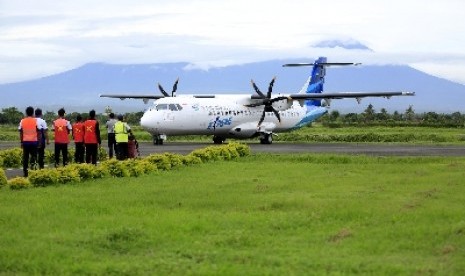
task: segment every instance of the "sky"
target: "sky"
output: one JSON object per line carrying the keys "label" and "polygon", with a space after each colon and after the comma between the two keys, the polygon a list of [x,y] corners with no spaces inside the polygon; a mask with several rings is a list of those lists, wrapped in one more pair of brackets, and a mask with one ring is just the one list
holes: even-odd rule
{"label": "sky", "polygon": [[[0,0],[0,84],[34,79],[62,72],[93,62],[101,62],[117,64],[188,62],[192,65],[185,69],[199,68],[207,70],[212,67],[276,59],[303,58],[302,62],[309,62],[319,56],[327,56],[329,62],[361,62],[365,64],[396,64],[409,65],[430,74],[465,84],[465,0],[444,0],[440,1],[422,0],[330,0],[326,1],[300,0],[101,0]],[[339,44],[367,46],[359,49],[349,49],[342,47],[322,48],[321,45],[329,45],[335,41]]]}

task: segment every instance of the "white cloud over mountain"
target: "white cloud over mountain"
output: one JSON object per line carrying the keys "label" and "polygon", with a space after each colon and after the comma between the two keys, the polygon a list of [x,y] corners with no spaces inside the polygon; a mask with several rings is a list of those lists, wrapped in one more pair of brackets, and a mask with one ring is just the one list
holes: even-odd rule
{"label": "white cloud over mountain", "polygon": [[[324,55],[335,61],[355,61],[367,64],[408,64],[430,73],[465,83],[465,36],[465,24],[459,24],[465,15],[465,2],[458,0],[430,1],[408,0],[377,1],[361,0],[348,1],[340,0],[315,2],[306,0],[283,1],[279,0],[233,1],[196,0],[148,1],[141,0],[103,1],[0,0],[0,83],[25,80],[53,74],[91,62],[126,63],[149,63],[186,61],[203,68],[282,58],[308,57],[310,62],[315,57]],[[362,44],[371,50],[363,49]]]}

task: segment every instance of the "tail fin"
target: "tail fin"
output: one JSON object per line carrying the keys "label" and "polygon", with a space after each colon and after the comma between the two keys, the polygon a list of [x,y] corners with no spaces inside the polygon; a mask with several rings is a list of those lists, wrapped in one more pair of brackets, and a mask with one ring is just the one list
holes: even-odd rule
{"label": "tail fin", "polygon": [[[306,63],[288,64],[282,65],[287,67],[308,66],[312,66],[312,70],[310,76],[304,85],[303,89],[302,89],[301,93],[322,93],[324,89],[324,78],[326,74],[326,67],[335,65],[339,66],[352,65],[358,65],[361,63],[328,63],[326,57],[320,57],[313,63]],[[321,106],[321,100],[306,100],[306,107],[317,106]]]}

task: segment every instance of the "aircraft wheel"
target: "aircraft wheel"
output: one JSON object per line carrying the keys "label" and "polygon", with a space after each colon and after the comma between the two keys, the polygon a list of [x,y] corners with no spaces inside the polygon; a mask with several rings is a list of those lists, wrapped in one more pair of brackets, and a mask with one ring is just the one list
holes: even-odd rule
{"label": "aircraft wheel", "polygon": [[225,140],[224,138],[216,136],[213,136],[213,140],[214,144],[222,144]]}
{"label": "aircraft wheel", "polygon": [[263,144],[272,144],[272,134],[263,134],[265,135],[261,138],[260,139],[260,143]]}

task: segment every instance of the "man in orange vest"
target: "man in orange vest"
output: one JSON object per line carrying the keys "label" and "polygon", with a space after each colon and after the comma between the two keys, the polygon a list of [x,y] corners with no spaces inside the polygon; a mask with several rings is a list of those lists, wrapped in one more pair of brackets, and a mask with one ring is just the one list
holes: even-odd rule
{"label": "man in orange vest", "polygon": [[72,135],[74,140],[75,146],[75,155],[74,157],[75,163],[84,163],[84,157],[85,149],[84,140],[85,126],[83,121],[82,123],[82,117],[81,115],[77,115],[76,121],[72,126]]}
{"label": "man in orange vest", "polygon": [[72,129],[70,122],[64,118],[65,114],[64,108],[58,109],[58,114],[59,118],[56,119],[53,123],[53,128],[55,136],[55,167],[59,167],[58,166],[60,159],[60,152],[62,153],[63,159],[63,166],[66,166],[68,162],[68,154],[69,134]]}
{"label": "man in orange vest", "polygon": [[34,113],[34,108],[30,106],[26,108],[26,117],[21,120],[18,127],[20,135],[21,146],[23,150],[23,171],[24,177],[28,177],[28,172],[29,156],[31,156],[31,167],[35,167],[37,153],[37,149],[39,145],[39,131],[37,125],[37,120],[33,117]]}
{"label": "man in orange vest", "polygon": [[94,109],[89,112],[89,118],[84,122],[85,128],[84,136],[84,140],[86,152],[86,163],[91,163],[95,165],[97,162],[98,146],[101,145],[101,140],[99,126],[99,122],[95,118],[96,113]]}

